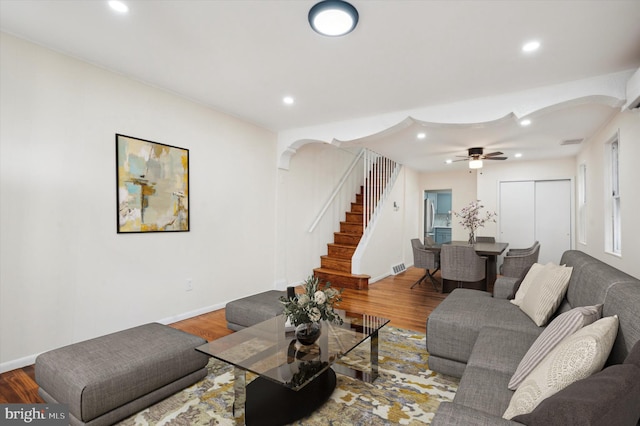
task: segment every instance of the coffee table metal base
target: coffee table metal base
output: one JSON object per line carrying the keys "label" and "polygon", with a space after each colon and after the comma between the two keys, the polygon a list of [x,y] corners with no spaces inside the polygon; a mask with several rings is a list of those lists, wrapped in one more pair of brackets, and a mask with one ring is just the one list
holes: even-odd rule
{"label": "coffee table metal base", "polygon": [[286,387],[264,378],[258,377],[244,387],[245,371],[235,368],[236,381],[245,389],[235,389],[234,414],[237,424],[274,426],[288,424],[307,416],[324,404],[333,392],[336,386],[336,376],[331,367],[297,392]]}

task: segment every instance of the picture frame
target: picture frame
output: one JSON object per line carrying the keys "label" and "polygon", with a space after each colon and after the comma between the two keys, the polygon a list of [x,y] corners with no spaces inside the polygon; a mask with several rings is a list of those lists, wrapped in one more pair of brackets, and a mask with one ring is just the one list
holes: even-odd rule
{"label": "picture frame", "polygon": [[189,150],[173,146],[121,134],[116,134],[116,182],[117,204],[117,233],[178,232],[188,232],[190,228],[189,195]]}

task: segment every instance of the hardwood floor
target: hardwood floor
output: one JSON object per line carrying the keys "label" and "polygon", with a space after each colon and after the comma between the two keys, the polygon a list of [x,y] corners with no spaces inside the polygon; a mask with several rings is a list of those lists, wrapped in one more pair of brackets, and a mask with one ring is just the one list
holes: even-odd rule
{"label": "hardwood floor", "polygon": [[[425,320],[432,311],[447,295],[435,291],[430,281],[423,282],[413,289],[409,288],[423,275],[423,270],[411,267],[402,274],[391,276],[370,285],[368,290],[345,289],[342,295],[342,301],[338,307],[347,311],[367,313],[389,318],[391,326],[425,332]],[[44,403],[38,395],[33,365],[0,374],[0,403]],[[200,336],[209,341],[213,340],[232,333],[226,326],[224,309],[223,309],[171,324],[172,327]]]}

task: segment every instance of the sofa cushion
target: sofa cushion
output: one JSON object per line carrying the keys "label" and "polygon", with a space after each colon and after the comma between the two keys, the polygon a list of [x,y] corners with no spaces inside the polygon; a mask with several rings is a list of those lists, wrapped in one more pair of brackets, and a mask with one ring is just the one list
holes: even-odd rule
{"label": "sofa cushion", "polygon": [[624,364],[630,364],[634,365],[639,368],[640,368],[640,341],[636,342],[632,349],[632,350],[627,357],[624,362]]}
{"label": "sofa cushion", "polygon": [[606,301],[603,308],[603,316],[608,316],[617,315],[619,319],[619,331],[608,361],[606,365],[618,364],[624,362],[632,350],[633,346],[640,340],[640,315],[639,311],[640,301],[640,281],[636,280],[632,282],[619,283],[612,287],[607,294]]}
{"label": "sofa cushion", "polygon": [[490,294],[476,290],[464,289],[456,289],[430,314],[427,324],[427,334],[426,339],[427,351],[434,356],[464,363],[468,361],[481,328],[486,326],[495,327],[521,332],[536,337],[541,333],[542,329],[536,326],[518,307],[513,305],[508,300],[492,298]]}
{"label": "sofa cushion", "polygon": [[536,335],[495,327],[483,327],[480,331],[467,365],[467,367],[479,367],[512,375],[516,370],[520,361],[536,339]]}
{"label": "sofa cushion", "polygon": [[226,303],[225,312],[228,328],[235,331],[251,326],[272,318],[283,313],[284,307],[280,301],[280,297],[286,296],[286,291],[271,290],[252,295]]}
{"label": "sofa cushion", "polygon": [[554,395],[542,401],[531,413],[515,416],[512,420],[531,426],[562,426],[572,424],[584,426],[601,425],[634,426],[640,418],[640,368],[630,364],[610,366],[596,374],[571,384]]}
{"label": "sofa cushion", "polygon": [[508,380],[515,370],[520,360],[534,340],[535,336],[511,330],[507,330],[493,327],[485,327],[480,331],[454,400],[457,404],[470,407],[500,417],[508,405],[513,394],[507,387]]}
{"label": "sofa cushion", "polygon": [[508,407],[502,418],[510,419],[519,414],[525,414],[532,411],[545,399],[566,387],[572,383],[587,377],[603,368],[616,336],[618,327],[618,318],[614,316],[600,319],[594,323],[583,328],[565,339],[548,354],[545,358],[520,385],[512,397]]}
{"label": "sofa cushion", "polygon": [[[166,386],[200,370],[203,373],[184,385],[188,386],[204,376],[209,358],[194,349],[207,342],[203,338],[157,323],[150,323],[49,351],[38,356],[35,365],[35,379],[39,386],[58,403],[69,404],[69,413],[82,422],[88,422]],[[134,412],[123,412],[121,419]],[[147,401],[152,405],[158,399]]]}
{"label": "sofa cushion", "polygon": [[602,312],[602,305],[597,305],[588,307],[578,307],[557,317],[551,323],[540,335],[529,349],[520,362],[516,370],[509,383],[509,389],[515,390],[520,384],[553,348],[557,346],[564,338],[571,335],[583,327],[592,323],[601,318]]}
{"label": "sofa cushion", "polygon": [[571,274],[572,268],[568,267],[551,264],[547,264],[536,276],[535,283],[528,290],[524,296],[520,307],[538,326],[542,326],[546,325],[548,321],[561,303],[565,295]]}

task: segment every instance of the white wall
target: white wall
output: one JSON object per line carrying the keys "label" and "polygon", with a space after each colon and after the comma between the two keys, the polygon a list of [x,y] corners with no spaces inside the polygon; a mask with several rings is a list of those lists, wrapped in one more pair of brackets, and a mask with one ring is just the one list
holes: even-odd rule
{"label": "white wall", "polygon": [[[0,39],[2,65],[0,77],[0,236],[0,369],[4,371],[32,363],[35,353],[150,321],[171,321],[223,306],[227,301],[274,287],[275,232],[276,134],[165,92],[3,34]],[[116,234],[115,132],[190,149],[190,233]],[[185,279],[193,279],[194,291],[185,292]]]}
{"label": "white wall", "polygon": [[[584,147],[577,157],[575,175],[580,164],[587,164],[587,211],[586,244],[578,244],[577,248],[635,277],[640,277],[640,198],[640,169],[637,164],[640,153],[640,110],[621,112],[598,132],[586,141]],[[621,256],[609,254],[605,249],[605,195],[606,165],[605,145],[619,130],[619,158],[621,205],[622,245]]]}

